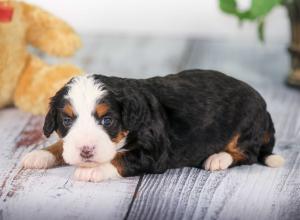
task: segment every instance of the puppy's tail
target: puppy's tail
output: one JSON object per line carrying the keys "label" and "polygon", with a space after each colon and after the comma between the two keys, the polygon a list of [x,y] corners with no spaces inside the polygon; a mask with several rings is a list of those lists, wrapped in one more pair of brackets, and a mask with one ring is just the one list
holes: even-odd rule
{"label": "puppy's tail", "polygon": [[275,154],[272,153],[274,145],[275,145],[275,131],[273,123],[271,117],[269,113],[267,113],[268,122],[267,123],[267,129],[264,135],[264,141],[262,146],[260,150],[259,161],[269,167],[278,168],[276,167],[281,167],[284,163],[284,159],[282,156]]}

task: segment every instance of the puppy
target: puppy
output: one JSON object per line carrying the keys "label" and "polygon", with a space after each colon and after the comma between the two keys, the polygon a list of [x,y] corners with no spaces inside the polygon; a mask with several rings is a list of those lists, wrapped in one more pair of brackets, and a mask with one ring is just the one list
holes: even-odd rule
{"label": "puppy", "polygon": [[273,147],[275,142],[275,132],[271,116],[267,111],[265,102],[258,92],[245,83],[219,72],[208,70],[187,70],[180,73],[146,79],[130,79],[95,75],[79,76],[72,79],[51,99],[49,111],[46,116],[43,131],[48,138],[52,132],[56,131],[61,140],[46,149],[30,152],[23,160],[23,167],[28,168],[48,168],[65,163],[77,166],[75,173],[75,179],[85,181],[100,181],[112,178],[133,176],[145,173],[162,173],[170,168],[189,167],[203,168],[210,171],[223,170],[233,166],[261,163],[271,167],[279,167],[284,163],[281,156],[272,154]]}

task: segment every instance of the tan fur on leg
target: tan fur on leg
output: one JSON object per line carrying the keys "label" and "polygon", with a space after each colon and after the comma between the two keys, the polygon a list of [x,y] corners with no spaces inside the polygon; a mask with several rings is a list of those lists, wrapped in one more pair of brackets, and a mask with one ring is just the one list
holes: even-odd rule
{"label": "tan fur on leg", "polygon": [[45,169],[50,168],[63,163],[62,153],[63,151],[63,143],[62,141],[58,141],[58,142],[44,149],[40,150],[36,150],[26,154],[22,160],[22,164],[23,168],[28,169]]}

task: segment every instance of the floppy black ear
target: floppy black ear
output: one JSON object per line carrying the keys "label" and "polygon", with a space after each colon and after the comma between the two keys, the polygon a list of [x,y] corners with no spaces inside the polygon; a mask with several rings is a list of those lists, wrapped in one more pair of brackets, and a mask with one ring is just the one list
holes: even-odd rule
{"label": "floppy black ear", "polygon": [[65,92],[65,87],[64,87],[58,91],[51,99],[50,103],[49,104],[49,110],[45,118],[43,129],[44,135],[47,137],[49,137],[58,127],[57,121],[58,107],[59,100],[63,97],[62,96]]}
{"label": "floppy black ear", "polygon": [[147,125],[151,120],[151,116],[150,111],[151,105],[150,101],[146,95],[140,91],[134,89],[128,88],[122,91],[122,96],[121,100],[122,106],[122,121],[123,125],[127,130],[132,131],[136,131],[143,125]]}
{"label": "floppy black ear", "polygon": [[49,110],[45,118],[43,129],[44,134],[47,138],[48,137],[58,128],[57,117],[58,119],[58,109],[62,107],[63,102],[63,98],[67,93],[70,87],[66,86],[72,82],[73,78],[66,84],[66,85],[56,92],[56,93],[51,99],[49,105]]}
{"label": "floppy black ear", "polygon": [[45,118],[45,120],[43,128],[44,135],[48,138],[53,132],[57,127],[56,119],[57,117],[57,111],[54,107],[50,105],[50,109],[47,114]]}

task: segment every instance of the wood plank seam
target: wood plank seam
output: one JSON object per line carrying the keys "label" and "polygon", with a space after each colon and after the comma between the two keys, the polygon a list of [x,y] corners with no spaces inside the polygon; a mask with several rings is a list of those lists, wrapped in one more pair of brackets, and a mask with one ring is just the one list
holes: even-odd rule
{"label": "wood plank seam", "polygon": [[128,218],[132,209],[135,199],[138,197],[138,193],[140,188],[141,187],[144,175],[141,175],[139,178],[139,180],[136,186],[135,191],[132,197],[132,199],[129,205],[128,209],[124,218],[124,220],[128,220]]}
{"label": "wood plank seam", "polygon": [[177,67],[176,68],[177,71],[180,71],[184,69],[190,59],[191,55],[192,57],[192,52],[195,44],[196,42],[196,40],[194,39],[189,39],[186,44],[185,49],[182,54],[181,59],[180,59]]}

